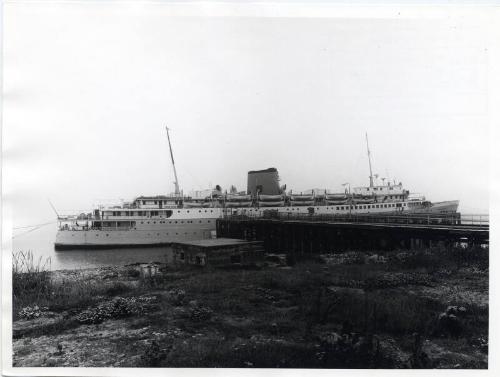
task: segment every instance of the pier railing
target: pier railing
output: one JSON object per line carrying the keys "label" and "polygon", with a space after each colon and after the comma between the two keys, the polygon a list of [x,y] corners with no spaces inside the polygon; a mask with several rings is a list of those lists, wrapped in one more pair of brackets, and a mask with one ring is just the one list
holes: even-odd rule
{"label": "pier railing", "polygon": [[481,214],[462,214],[458,213],[448,214],[423,213],[415,214],[341,214],[309,214],[287,213],[279,213],[272,212],[262,215],[251,214],[241,215],[235,215],[229,214],[224,216],[224,218],[237,220],[254,219],[260,219],[290,221],[313,222],[350,223],[371,223],[421,225],[441,225],[463,227],[480,227],[489,228],[489,215]]}

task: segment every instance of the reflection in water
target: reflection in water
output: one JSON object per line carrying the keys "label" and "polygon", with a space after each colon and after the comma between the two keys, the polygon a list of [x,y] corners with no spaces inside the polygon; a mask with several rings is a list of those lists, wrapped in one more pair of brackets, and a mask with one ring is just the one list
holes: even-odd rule
{"label": "reflection in water", "polygon": [[51,270],[68,269],[80,269],[107,266],[123,265],[140,262],[156,262],[171,263],[173,259],[173,253],[170,247],[121,248],[114,249],[98,250],[89,249],[61,251],[56,252],[54,249],[54,243],[57,230],[55,227],[49,226],[20,236],[13,239],[13,251],[32,251],[35,259],[35,263],[40,259],[44,263],[49,257],[51,261],[50,266]]}

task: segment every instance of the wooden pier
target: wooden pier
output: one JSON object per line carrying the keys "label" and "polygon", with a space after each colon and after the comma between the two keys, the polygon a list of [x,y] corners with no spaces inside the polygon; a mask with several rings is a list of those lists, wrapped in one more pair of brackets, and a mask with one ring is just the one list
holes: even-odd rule
{"label": "wooden pier", "polygon": [[479,245],[489,244],[489,224],[484,216],[475,215],[461,216],[460,214],[446,215],[425,214],[413,215],[317,216],[278,214],[274,213],[264,217],[228,216],[217,220],[217,236],[262,241],[266,252],[295,253],[326,253],[341,250],[387,250],[423,248],[438,245],[449,246],[458,244]]}

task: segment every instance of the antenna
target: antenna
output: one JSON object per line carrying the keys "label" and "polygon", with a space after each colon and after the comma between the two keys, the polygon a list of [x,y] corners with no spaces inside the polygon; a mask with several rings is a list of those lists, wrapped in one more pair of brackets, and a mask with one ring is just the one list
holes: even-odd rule
{"label": "antenna", "polygon": [[373,187],[373,178],[371,162],[371,154],[369,149],[368,138],[367,133],[365,133],[366,138],[367,150],[368,157],[369,163],[370,177],[369,175],[370,181],[370,187]]}
{"label": "antenna", "polygon": [[175,166],[174,159],[172,149],[169,134],[169,129],[170,128],[166,127],[167,135],[169,146],[171,159],[174,172],[175,182],[174,181],[175,189],[175,195],[178,196],[180,195],[178,180]]}

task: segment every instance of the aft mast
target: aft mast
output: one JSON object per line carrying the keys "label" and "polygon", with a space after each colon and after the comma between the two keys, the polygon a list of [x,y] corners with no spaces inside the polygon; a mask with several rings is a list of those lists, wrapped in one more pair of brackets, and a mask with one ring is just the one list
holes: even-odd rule
{"label": "aft mast", "polygon": [[365,133],[366,139],[367,150],[369,166],[370,174],[369,179],[370,177],[370,186],[372,189],[373,185],[373,176],[372,171],[371,158],[371,154],[369,148],[368,138],[367,133]]}
{"label": "aft mast", "polygon": [[175,195],[179,197],[180,193],[177,175],[175,166],[173,154],[170,140],[169,133],[169,129],[170,128],[166,127],[167,135],[169,146],[170,154],[173,168],[175,180],[174,182],[175,188]]}

